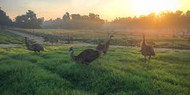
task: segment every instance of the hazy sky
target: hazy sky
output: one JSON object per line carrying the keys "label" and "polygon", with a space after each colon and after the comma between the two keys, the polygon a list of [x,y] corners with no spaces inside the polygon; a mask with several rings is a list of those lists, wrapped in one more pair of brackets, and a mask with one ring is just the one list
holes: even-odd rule
{"label": "hazy sky", "polygon": [[32,10],[36,13],[38,17],[43,17],[47,20],[51,18],[55,19],[55,18],[63,16],[65,12],[74,13],[78,13],[84,15],[88,15],[90,12],[98,14],[103,18],[108,20],[112,20],[116,17],[137,16],[141,15],[142,14],[147,14],[152,11],[159,12],[159,11],[168,10],[173,10],[171,11],[180,10],[185,11],[190,10],[190,0],[0,0],[0,6],[3,10],[7,12],[7,16],[8,14],[12,19],[14,18],[18,15],[24,14],[28,9]]}

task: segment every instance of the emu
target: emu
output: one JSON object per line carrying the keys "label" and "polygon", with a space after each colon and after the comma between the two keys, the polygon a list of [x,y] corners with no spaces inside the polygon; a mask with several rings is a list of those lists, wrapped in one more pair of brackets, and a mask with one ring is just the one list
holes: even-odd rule
{"label": "emu", "polygon": [[57,44],[58,43],[58,39],[54,38],[52,38],[48,40],[50,41],[48,42],[52,43],[52,46],[54,42],[55,43]]}
{"label": "emu", "polygon": [[39,52],[44,50],[44,49],[42,45],[38,44],[34,44],[30,45],[28,42],[27,37],[25,37],[25,42],[27,49],[35,52],[36,54],[36,52],[41,53]]}
{"label": "emu", "polygon": [[190,42],[190,38],[188,38],[188,42]]}
{"label": "emu", "polygon": [[73,44],[73,37],[68,34],[67,40],[66,44]]}
{"label": "emu", "polygon": [[56,44],[58,43],[58,39],[56,38],[42,37],[44,38],[44,42],[48,42],[49,41],[53,46],[53,43],[57,43]]}
{"label": "emu", "polygon": [[110,35],[108,40],[105,44],[99,43],[97,47],[96,46],[96,50],[97,50],[104,53],[104,56],[106,54],[109,48],[110,43],[111,39],[113,36],[114,35]]}
{"label": "emu", "polygon": [[141,52],[145,59],[145,63],[146,61],[146,56],[149,56],[149,61],[151,58],[151,56],[155,56],[155,52],[153,46],[150,45],[146,43],[145,39],[145,35],[143,33],[143,40],[141,46]]}
{"label": "emu", "polygon": [[84,64],[88,65],[100,56],[100,52],[96,50],[91,49],[87,49],[82,52],[78,55],[76,57],[74,54],[74,50],[72,46],[70,49],[69,48],[71,58],[77,63],[80,64]]}
{"label": "emu", "polygon": [[42,37],[44,38],[44,42],[48,42],[49,40],[49,38],[45,36],[46,37]]}

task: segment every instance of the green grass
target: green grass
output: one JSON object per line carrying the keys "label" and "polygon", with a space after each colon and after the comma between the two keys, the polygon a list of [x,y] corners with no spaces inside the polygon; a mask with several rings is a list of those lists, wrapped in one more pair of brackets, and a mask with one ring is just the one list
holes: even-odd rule
{"label": "green grass", "polygon": [[[96,44],[101,41],[106,41],[108,36],[108,32],[111,32],[107,30],[75,30],[57,29],[17,29],[13,29],[15,30],[27,33],[31,33],[40,36],[45,36],[58,38],[62,40],[67,40],[68,38],[68,34],[72,36],[73,37],[75,41],[82,41],[88,43]],[[154,42],[155,44],[154,48],[155,47],[160,48],[167,48],[186,49],[190,49],[190,40],[189,42],[187,38],[190,38],[190,35],[186,35],[186,38],[181,37],[181,34],[176,35],[176,37],[172,37],[174,36],[168,31],[163,32],[163,31],[158,32],[158,30],[153,31],[155,32],[146,32],[146,38],[147,42]],[[142,32],[132,32],[120,31],[116,31],[112,33],[114,33],[114,36],[111,42],[112,45],[129,46],[140,46],[140,44],[142,40]]]}
{"label": "green grass", "polygon": [[0,30],[0,44],[8,44],[12,43],[13,44],[22,44],[24,40],[22,37],[16,35],[5,30]]}
{"label": "green grass", "polygon": [[[25,47],[17,48],[0,48],[0,95],[66,95],[120,95],[189,95],[190,89],[190,51],[182,51],[160,50],[156,50],[157,56],[155,57],[148,63],[143,62],[143,58],[140,53],[138,49],[133,49],[111,48],[107,55],[94,61],[91,65],[83,65],[74,63],[70,58],[68,50],[69,46],[58,46],[54,47],[46,46],[44,52],[40,55],[36,55],[32,52],[25,49]],[[77,54],[87,48],[95,48],[93,47],[83,47],[79,46],[75,48]]]}

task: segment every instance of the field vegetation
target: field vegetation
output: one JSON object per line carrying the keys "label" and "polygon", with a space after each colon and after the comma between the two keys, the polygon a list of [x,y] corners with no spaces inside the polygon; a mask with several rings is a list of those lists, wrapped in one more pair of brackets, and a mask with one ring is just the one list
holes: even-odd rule
{"label": "field vegetation", "polygon": [[23,38],[14,34],[9,32],[6,30],[0,30],[0,44],[11,44],[9,43],[16,44],[22,44],[23,42]]}
{"label": "field vegetation", "polygon": [[[32,52],[27,50],[26,47],[14,48],[0,48],[0,85],[1,83],[0,92],[1,95],[35,95],[53,95],[57,94],[68,95],[97,95],[95,94],[102,95],[156,95],[189,95],[190,89],[190,81],[189,83],[190,75],[190,52],[185,50],[183,51],[161,50],[156,50],[157,56],[153,58],[150,62],[145,63],[143,56],[140,55],[139,49],[111,48],[108,54],[103,57],[98,59],[89,65],[82,65],[74,63],[70,58],[68,50],[71,45],[65,45],[63,46],[46,46],[44,51],[40,55],[36,55]],[[96,48],[94,47],[89,47],[75,46],[76,54],[87,48]]]}
{"label": "field vegetation", "polygon": [[176,33],[165,31],[167,30],[157,31],[136,31],[138,32],[132,31],[118,31],[100,30],[75,30],[57,29],[12,29],[14,30],[21,31],[27,33],[31,33],[40,36],[45,36],[58,38],[62,40],[66,40],[68,39],[68,35],[73,37],[74,41],[80,41],[88,43],[96,44],[102,41],[106,41],[107,38],[109,33],[113,33],[114,35],[114,37],[111,42],[112,45],[131,46],[136,47],[140,46],[140,44],[142,40],[142,33],[145,33],[146,35],[147,42],[155,47],[160,48],[169,48],[186,49],[190,49],[190,35],[188,34],[185,35],[187,36],[181,37],[184,35],[180,33]]}
{"label": "field vegetation", "polygon": [[[112,0],[115,2],[102,2],[95,0],[86,1],[73,3],[77,1],[67,2],[69,0],[42,0],[33,0],[28,1],[20,0],[15,5],[13,0],[4,0],[1,5],[0,10],[0,95],[190,95],[190,21],[190,12],[188,7],[182,7],[185,9],[178,8],[184,4],[185,0],[178,2],[179,5],[173,3],[179,0],[168,0],[167,4],[176,5],[173,9],[166,10],[161,2],[154,6],[155,2],[148,1],[143,3],[137,0],[133,4],[130,0],[129,6],[119,6],[126,0]],[[151,13],[142,15],[138,14],[142,12],[145,5],[150,6],[151,10],[155,8],[160,9]],[[94,13],[90,13],[87,15],[80,13],[86,13],[88,8],[94,8],[98,6],[102,6],[96,9],[101,15]],[[25,9],[29,8],[34,10],[29,10],[22,14],[18,14],[19,8],[21,6]],[[64,1],[66,5],[54,10],[54,7],[58,7],[58,3],[62,4]],[[99,56],[100,51],[105,51],[109,48],[109,49],[105,55]],[[144,56],[152,56],[151,60],[145,61]],[[110,20],[112,12],[114,12],[115,19],[108,21],[106,19]],[[78,64],[71,59],[77,60],[78,63],[88,63],[90,65]],[[75,55],[82,54],[76,57],[70,56],[75,50]],[[142,46],[140,47],[140,45],[144,34],[145,36]],[[60,10],[64,8],[68,10],[72,10],[71,14],[65,10]],[[92,56],[97,58],[94,62],[89,63],[93,59]],[[43,7],[47,7],[46,11],[40,11]],[[118,3],[119,5],[113,10],[113,5],[117,5]],[[12,8],[17,8],[17,10],[8,10]],[[118,8],[120,13],[115,12]],[[84,2],[85,6],[80,7]],[[147,8],[143,10],[149,12]],[[135,10],[130,11],[131,7]],[[87,60],[86,56],[91,57]],[[108,5],[111,8],[104,7]],[[98,51],[92,50],[90,49],[97,49]],[[29,43],[26,42],[28,37]],[[7,14],[3,9],[7,10]],[[106,42],[106,44],[100,43],[102,42]],[[81,9],[79,8],[85,8],[85,10]],[[37,14],[34,12],[38,10]],[[45,16],[43,17],[36,17],[38,16]],[[24,37],[26,37],[24,44]],[[127,15],[124,14],[128,11]],[[115,36],[111,39],[112,35]],[[104,19],[101,18],[103,15]],[[111,46],[109,47],[111,41]]]}

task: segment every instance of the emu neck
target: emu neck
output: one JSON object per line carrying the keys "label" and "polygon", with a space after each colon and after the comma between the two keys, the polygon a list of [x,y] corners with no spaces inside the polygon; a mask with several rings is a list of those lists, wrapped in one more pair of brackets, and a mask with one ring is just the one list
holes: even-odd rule
{"label": "emu neck", "polygon": [[108,47],[110,45],[111,37],[109,37],[108,41],[106,43],[106,47]]}
{"label": "emu neck", "polygon": [[143,34],[143,40],[142,45],[146,45],[145,36]]}
{"label": "emu neck", "polygon": [[70,55],[73,60],[75,60],[75,58],[74,51],[71,51]]}
{"label": "emu neck", "polygon": [[27,40],[28,39],[25,39],[25,43],[27,48],[30,49],[29,44]]}

